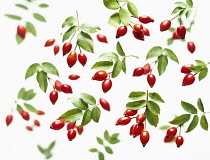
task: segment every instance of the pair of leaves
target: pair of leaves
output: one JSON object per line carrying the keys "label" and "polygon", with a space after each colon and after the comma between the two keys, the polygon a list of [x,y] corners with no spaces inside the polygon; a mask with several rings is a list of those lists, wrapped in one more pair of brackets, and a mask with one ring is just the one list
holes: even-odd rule
{"label": "pair of leaves", "polygon": [[35,94],[33,89],[27,90],[25,88],[21,88],[18,93],[18,99],[21,99],[26,101],[31,100],[36,96],[36,92]]}
{"label": "pair of leaves", "polygon": [[37,145],[38,150],[44,155],[46,159],[50,159],[52,156],[52,150],[54,147],[56,143],[56,141],[52,141],[54,142],[51,142],[49,146],[46,148],[41,147],[43,146]]}

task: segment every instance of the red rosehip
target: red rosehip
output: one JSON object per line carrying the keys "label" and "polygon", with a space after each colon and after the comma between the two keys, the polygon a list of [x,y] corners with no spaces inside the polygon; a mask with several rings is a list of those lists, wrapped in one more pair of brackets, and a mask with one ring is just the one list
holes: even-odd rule
{"label": "red rosehip", "polygon": [[30,116],[28,112],[24,110],[21,110],[20,112],[20,116],[21,115],[23,119],[28,121],[30,118]]}
{"label": "red rosehip", "polygon": [[63,55],[64,56],[71,51],[72,47],[72,44],[69,42],[65,42],[67,43],[64,43],[62,47]]}
{"label": "red rosehip", "polygon": [[79,53],[78,56],[78,60],[81,65],[85,66],[85,65],[87,62],[87,58],[85,54],[83,53]]}
{"label": "red rosehip", "polygon": [[61,91],[68,94],[69,93],[73,93],[71,86],[67,84],[62,84],[61,87]]}
{"label": "red rosehip", "polygon": [[76,129],[79,135],[81,135],[83,132],[84,131],[84,127],[82,127],[76,126]]}
{"label": "red rosehip", "polygon": [[123,116],[125,117],[121,117],[117,120],[116,125],[128,125],[126,124],[130,123],[131,119],[129,116]]}
{"label": "red rosehip", "polygon": [[77,53],[75,51],[71,51],[67,57],[67,63],[70,68],[74,66],[77,61]]}
{"label": "red rosehip", "polygon": [[143,130],[140,135],[140,140],[143,146],[144,148],[148,142],[150,138],[150,135],[148,131],[147,130]]}
{"label": "red rosehip", "polygon": [[62,120],[58,119],[54,121],[50,126],[50,128],[54,130],[58,130],[62,129],[65,125],[65,122]]}
{"label": "red rosehip", "polygon": [[145,114],[138,114],[136,117],[136,123],[143,123],[146,119],[146,118]]}
{"label": "red rosehip", "polygon": [[74,129],[76,125],[76,121],[74,122],[68,122],[67,125],[67,130]]}
{"label": "red rosehip", "polygon": [[142,67],[137,67],[139,68],[135,68],[133,72],[133,76],[138,76],[136,77],[144,75],[144,68]]}
{"label": "red rosehip", "polygon": [[182,145],[183,145],[184,141],[184,138],[181,136],[177,136],[175,140],[175,142],[178,148]]}
{"label": "red rosehip", "polygon": [[105,79],[104,81],[103,79],[102,85],[102,89],[105,94],[107,92],[111,89],[112,85],[112,80],[110,79]]}
{"label": "red rosehip", "polygon": [[150,74],[147,75],[147,81],[150,87],[152,88],[154,85],[156,81],[156,79],[155,75],[150,73]]}
{"label": "red rosehip", "polygon": [[116,34],[116,38],[118,38],[124,36],[127,32],[127,26],[122,26],[118,27]]}
{"label": "red rosehip", "polygon": [[182,82],[182,86],[185,86],[193,84],[195,80],[195,78],[194,74],[190,73],[189,73],[185,75]]}
{"label": "red rosehip", "polygon": [[150,36],[150,32],[148,28],[144,27],[143,26],[143,30],[144,36]]}
{"label": "red rosehip", "polygon": [[76,80],[80,78],[80,76],[76,74],[72,74],[67,77],[71,80]]}
{"label": "red rosehip", "polygon": [[154,19],[149,16],[145,15],[141,16],[138,18],[140,22],[146,24],[152,22],[154,22]]}
{"label": "red rosehip", "polygon": [[132,32],[134,37],[139,40],[140,40],[144,41],[144,33],[142,32],[137,32],[133,30]]}
{"label": "red rosehip", "polygon": [[23,40],[25,38],[27,31],[26,27],[21,25],[18,25],[17,28],[17,33]]}
{"label": "red rosehip", "polygon": [[53,45],[55,41],[55,39],[48,39],[45,43],[44,47],[48,47]]}
{"label": "red rosehip", "polygon": [[58,91],[60,92],[61,91],[61,87],[62,83],[60,81],[56,80],[54,84],[54,88]]}
{"label": "red rosehip", "polygon": [[171,26],[171,20],[166,20],[160,23],[160,31],[164,31],[168,30]]}
{"label": "red rosehip", "polygon": [[40,126],[40,122],[38,120],[34,120],[34,125],[39,126]]}
{"label": "red rosehip", "polygon": [[108,76],[108,73],[107,72],[103,70],[100,70],[96,72],[92,78],[94,80],[101,81],[105,80]]}
{"label": "red rosehip", "polygon": [[185,26],[180,26],[175,30],[177,30],[177,34],[181,39],[185,39],[186,30]]}
{"label": "red rosehip", "polygon": [[132,135],[135,139],[135,137],[139,136],[144,129],[144,124],[142,123],[138,123],[140,124],[135,124],[131,126],[130,131],[130,135]]}
{"label": "red rosehip", "polygon": [[141,24],[134,24],[133,26],[133,30],[138,33],[143,32],[143,25]]}
{"label": "red rosehip", "polygon": [[101,34],[97,34],[96,36],[98,41],[104,43],[108,43],[106,36]]}
{"label": "red rosehip", "polygon": [[138,112],[138,110],[126,109],[125,113],[124,111],[124,116],[133,116],[137,114]]}
{"label": "red rosehip", "polygon": [[170,127],[168,130],[167,128],[166,137],[174,137],[175,136],[177,132],[177,128],[175,127]]}
{"label": "red rosehip", "polygon": [[33,131],[33,127],[29,126],[26,126],[26,129],[29,131]]}
{"label": "red rosehip", "polygon": [[149,74],[147,73],[151,72],[151,67],[149,63],[148,63],[143,66],[144,70],[144,75]]}
{"label": "red rosehip", "polygon": [[55,104],[58,98],[58,91],[51,91],[49,96],[50,100],[53,105]]}
{"label": "red rosehip", "polygon": [[110,111],[110,105],[108,101],[103,98],[101,98],[100,97],[99,102],[102,108],[108,111]]}
{"label": "red rosehip", "polygon": [[35,114],[40,115],[44,115],[45,113],[45,112],[41,110],[37,110],[37,113]]}
{"label": "red rosehip", "polygon": [[195,42],[190,41],[188,43],[187,41],[187,46],[188,50],[192,53],[194,53],[194,52],[196,48],[195,44],[193,43]]}
{"label": "red rosehip", "polygon": [[192,72],[189,68],[189,67],[193,67],[195,65],[191,64],[187,64],[187,65],[182,66],[181,71],[181,73],[183,73],[187,74]]}
{"label": "red rosehip", "polygon": [[76,130],[74,129],[70,129],[69,131],[68,129],[67,136],[70,142],[71,141],[76,137]]}
{"label": "red rosehip", "polygon": [[53,51],[54,51],[54,55],[55,55],[59,52],[60,48],[59,45],[55,45]]}
{"label": "red rosehip", "polygon": [[11,114],[10,114],[6,116],[6,125],[8,126],[12,123],[13,119],[13,115]]}

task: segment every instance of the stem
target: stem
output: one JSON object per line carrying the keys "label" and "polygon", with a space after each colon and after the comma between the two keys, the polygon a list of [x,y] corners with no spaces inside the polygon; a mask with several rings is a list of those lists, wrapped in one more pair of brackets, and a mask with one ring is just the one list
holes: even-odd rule
{"label": "stem", "polygon": [[154,63],[154,64],[151,69],[150,73],[152,73],[152,71],[156,64],[157,64],[157,60],[152,63],[150,65]]}
{"label": "stem", "polygon": [[130,55],[126,56],[123,57],[134,57],[138,59],[139,59],[139,57],[134,55]]}
{"label": "stem", "polygon": [[180,130],[179,131],[179,137],[181,134],[181,125],[179,125]]}

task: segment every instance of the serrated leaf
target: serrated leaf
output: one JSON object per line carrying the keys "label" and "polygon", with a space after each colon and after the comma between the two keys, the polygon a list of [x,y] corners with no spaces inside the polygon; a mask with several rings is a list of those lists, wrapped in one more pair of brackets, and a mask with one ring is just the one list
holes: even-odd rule
{"label": "serrated leaf", "polygon": [[23,108],[18,104],[17,103],[16,110],[20,113],[22,109],[23,111]]}
{"label": "serrated leaf", "polygon": [[59,117],[61,119],[67,122],[74,122],[81,119],[83,117],[83,113],[82,110],[75,108],[76,109],[72,109],[67,111]]}
{"label": "serrated leaf", "polygon": [[179,12],[185,8],[179,6],[175,8],[174,9],[171,14],[172,15],[178,12]]}
{"label": "serrated leaf", "polygon": [[108,143],[110,141],[110,137],[108,132],[109,131],[105,130],[104,134],[104,138]]}
{"label": "serrated leaf", "polygon": [[145,114],[147,118],[147,122],[148,121],[150,125],[157,127],[158,122],[159,124],[159,119],[158,115],[153,114],[147,107],[144,114]]}
{"label": "serrated leaf", "polygon": [[183,8],[186,8],[187,6],[188,5],[183,2],[176,2],[175,4]]}
{"label": "serrated leaf", "polygon": [[117,77],[120,73],[122,69],[122,62],[119,60],[115,62],[112,70],[111,77],[113,78]]}
{"label": "serrated leaf", "polygon": [[77,42],[80,47],[86,51],[93,53],[94,53],[94,44],[92,39],[90,35],[89,34],[82,31],[81,32],[77,34]]}
{"label": "serrated leaf", "polygon": [[108,146],[103,146],[105,147],[105,151],[109,154],[113,154],[113,150]]}
{"label": "serrated leaf", "polygon": [[95,105],[96,104],[96,100],[92,95],[85,93],[80,93],[80,95],[84,102],[91,105]]}
{"label": "serrated leaf", "polygon": [[105,144],[104,143],[103,140],[99,137],[96,137],[97,142],[101,145]]}
{"label": "serrated leaf", "polygon": [[192,114],[197,114],[197,109],[191,104],[187,102],[181,101],[182,108],[186,111]]}
{"label": "serrated leaf", "polygon": [[130,93],[128,97],[129,99],[134,100],[138,100],[144,98],[146,96],[146,92],[136,91],[134,91]]}
{"label": "serrated leaf", "polygon": [[161,55],[163,51],[162,47],[158,46],[154,46],[156,47],[152,47],[148,52],[146,56],[146,60],[151,58],[160,56]]}
{"label": "serrated leaf", "polygon": [[119,9],[120,8],[120,4],[116,1],[118,0],[103,0],[103,3],[106,8],[113,10]]}
{"label": "serrated leaf", "polygon": [[41,65],[42,70],[47,73],[53,74],[54,75],[59,76],[59,74],[57,68],[51,63],[47,62],[43,62]]}
{"label": "serrated leaf", "polygon": [[122,24],[126,25],[125,26],[129,25],[130,21],[130,16],[131,18],[129,11],[123,8],[120,8],[119,12],[119,16],[121,20]]}
{"label": "serrated leaf", "polygon": [[126,108],[128,109],[137,110],[142,108],[146,106],[146,100],[140,100],[138,101],[129,102],[126,104]]}
{"label": "serrated leaf", "polygon": [[28,10],[28,7],[22,4],[15,4],[15,6],[23,9]]}
{"label": "serrated leaf", "polygon": [[197,103],[198,109],[202,112],[204,112],[204,108],[201,98],[198,98]]}
{"label": "serrated leaf", "polygon": [[107,52],[109,53],[105,53],[101,54],[98,58],[105,59],[103,60],[111,61],[115,62],[115,61],[119,60],[119,58],[117,54],[113,52]]}
{"label": "serrated leaf", "polygon": [[162,55],[158,57],[158,62],[157,60],[158,64],[157,68],[158,70],[159,76],[161,76],[166,70],[166,68],[168,64],[168,60],[167,56],[163,55]]}
{"label": "serrated leaf", "polygon": [[23,18],[17,15],[9,14],[5,14],[5,16],[11,19],[16,20],[21,20]]}
{"label": "serrated leaf", "polygon": [[120,142],[119,138],[118,140],[119,133],[115,133],[111,135],[110,138],[109,143],[112,144],[116,144]]}
{"label": "serrated leaf", "polygon": [[33,17],[37,20],[42,22],[46,22],[46,20],[44,16],[38,13],[33,13]]}
{"label": "serrated leaf", "polygon": [[125,56],[125,52],[124,52],[122,47],[119,41],[118,41],[116,45],[116,49],[119,55],[121,56]]}
{"label": "serrated leaf", "polygon": [[94,152],[92,153],[99,151],[95,148],[93,148],[89,149],[90,152]]}
{"label": "serrated leaf", "polygon": [[36,96],[36,92],[35,94],[33,89],[31,89],[27,91],[26,90],[24,96],[21,98],[24,100],[30,100],[32,99]]}
{"label": "serrated leaf", "polygon": [[41,64],[35,63],[31,65],[30,65],[26,72],[25,76],[25,80],[26,79],[32,76],[36,73],[37,73],[41,66],[39,65]]}
{"label": "serrated leaf", "polygon": [[84,32],[90,33],[94,33],[100,30],[101,30],[99,26],[95,26],[88,24],[84,23],[79,26],[80,30],[82,30]]}
{"label": "serrated leaf", "polygon": [[53,149],[56,143],[56,141],[52,141],[48,147],[47,150],[49,152]]}
{"label": "serrated leaf", "polygon": [[91,111],[90,110],[86,110],[84,113],[81,124],[80,126],[84,126],[88,124],[89,122],[90,124],[91,118]]}
{"label": "serrated leaf", "polygon": [[98,123],[100,118],[101,112],[100,108],[98,107],[93,107],[91,113],[91,117],[94,122]]}
{"label": "serrated leaf", "polygon": [[16,33],[16,41],[18,45],[20,44],[25,40],[21,37]]}
{"label": "serrated leaf", "polygon": [[201,71],[202,69],[202,67],[197,65],[196,66],[188,67],[192,72],[197,73]]}
{"label": "serrated leaf", "polygon": [[208,131],[208,123],[207,119],[205,115],[202,115],[200,121],[200,125],[204,130]]}
{"label": "serrated leaf", "polygon": [[123,58],[122,63],[122,70],[125,74],[126,72],[126,58]]}
{"label": "serrated leaf", "polygon": [[71,17],[66,18],[64,22],[62,24],[62,28],[69,27],[70,27],[76,22],[77,22],[78,19],[76,17],[70,16]]}
{"label": "serrated leaf", "polygon": [[175,53],[171,50],[167,48],[164,48],[164,52],[166,55],[168,57],[173,61],[179,64],[179,61]]}
{"label": "serrated leaf", "polygon": [[108,24],[114,27],[119,27],[121,23],[120,16],[119,18],[119,13],[118,12],[113,14],[112,14],[109,19],[108,22]]}
{"label": "serrated leaf", "polygon": [[73,105],[79,109],[83,110],[87,110],[88,108],[88,104],[84,102],[81,98],[74,97],[71,97],[67,99],[70,100],[70,101]]}
{"label": "serrated leaf", "polygon": [[179,116],[178,116],[173,119],[173,120],[168,123],[170,123],[174,125],[181,125],[189,121],[190,120],[191,114],[184,114]]}
{"label": "serrated leaf", "polygon": [[102,152],[98,152],[98,156],[99,160],[105,160],[104,154]]}
{"label": "serrated leaf", "polygon": [[193,119],[189,125],[186,131],[187,133],[191,131],[196,128],[197,125],[199,121],[199,117],[196,115],[194,115]]}
{"label": "serrated leaf", "polygon": [[26,92],[25,88],[21,88],[18,93],[18,99],[23,99],[24,95],[25,97]]}
{"label": "serrated leaf", "polygon": [[41,8],[45,8],[49,7],[49,5],[44,3],[37,5]]}
{"label": "serrated leaf", "polygon": [[27,103],[24,103],[24,105],[27,109],[28,110],[34,113],[37,113],[37,109],[33,106]]}
{"label": "serrated leaf", "polygon": [[195,60],[195,61],[197,65],[197,66],[206,67],[206,65],[203,61],[199,60]]}
{"label": "serrated leaf", "polygon": [[44,92],[46,92],[48,86],[47,79],[47,73],[43,71],[39,71],[37,74],[36,78],[38,83],[39,83],[39,85],[40,89]]}
{"label": "serrated leaf", "polygon": [[96,62],[91,68],[92,69],[102,70],[106,70],[112,67],[113,66],[113,62],[109,61],[98,61],[100,62]]}
{"label": "serrated leaf", "polygon": [[31,22],[26,22],[26,26],[28,33],[29,31],[32,35],[36,36],[37,35],[35,27]]}
{"label": "serrated leaf", "polygon": [[77,26],[71,26],[63,35],[62,42],[63,42],[68,39],[69,39],[69,37],[75,33],[78,28]]}
{"label": "serrated leaf", "polygon": [[199,80],[200,81],[206,77],[208,73],[208,68],[206,67],[204,68],[200,71],[200,72],[198,76]]}
{"label": "serrated leaf", "polygon": [[153,101],[148,101],[147,104],[148,109],[155,115],[161,114],[160,113],[160,108],[158,104]]}
{"label": "serrated leaf", "polygon": [[157,93],[155,92],[151,92],[147,95],[149,96],[151,100],[162,103],[165,103],[161,96]]}
{"label": "serrated leaf", "polygon": [[193,6],[193,1],[191,0],[186,0],[187,5],[191,7]]}
{"label": "serrated leaf", "polygon": [[167,45],[172,45],[174,41],[172,38],[168,38],[167,41]]}
{"label": "serrated leaf", "polygon": [[138,13],[139,15],[138,10],[138,9],[134,3],[130,2],[128,2],[127,5],[127,7],[129,11],[134,17],[138,17]]}

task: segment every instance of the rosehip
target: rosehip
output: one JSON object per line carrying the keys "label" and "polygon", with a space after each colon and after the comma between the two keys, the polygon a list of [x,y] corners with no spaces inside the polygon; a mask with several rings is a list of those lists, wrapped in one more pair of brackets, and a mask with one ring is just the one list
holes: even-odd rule
{"label": "rosehip", "polygon": [[174,139],[174,136],[169,137],[165,136],[164,139],[164,141],[165,143],[170,142]]}
{"label": "rosehip", "polygon": [[74,129],[76,124],[76,120],[75,122],[68,122],[67,126],[67,130]]}
{"label": "rosehip", "polygon": [[183,145],[184,141],[184,138],[181,136],[177,136],[175,140],[175,142],[178,148],[179,147],[182,145]]}
{"label": "rosehip", "polygon": [[150,87],[152,88],[154,85],[156,81],[156,79],[155,75],[150,73],[150,74],[147,75],[147,81]]}
{"label": "rosehip", "polygon": [[60,92],[61,91],[61,87],[62,83],[60,81],[56,80],[54,86],[55,89]]}
{"label": "rosehip", "polygon": [[46,113],[44,111],[40,110],[38,110],[36,114],[39,115],[44,115]]}
{"label": "rosehip", "polygon": [[55,55],[59,52],[60,48],[59,45],[55,45],[53,51],[54,51],[54,55]]}
{"label": "rosehip", "polygon": [[105,79],[104,81],[103,79],[102,85],[102,89],[105,94],[107,92],[111,89],[112,85],[112,80],[110,79]]}
{"label": "rosehip", "polygon": [[149,32],[148,28],[144,27],[143,26],[143,30],[144,36],[150,36],[150,32]]}
{"label": "rosehip", "polygon": [[142,16],[141,16],[138,18],[141,23],[146,24],[152,22],[154,22],[154,19],[149,16],[144,15]]}
{"label": "rosehip", "polygon": [[192,72],[189,68],[189,67],[193,67],[195,65],[191,64],[187,64],[187,65],[182,66],[181,71],[181,73],[183,73],[187,74]]}
{"label": "rosehip", "polygon": [[142,32],[137,32],[133,30],[132,32],[134,37],[139,40],[140,40],[144,41],[144,33]]}
{"label": "rosehip", "polygon": [[133,72],[133,76],[139,76],[144,75],[144,68],[142,67],[137,67],[139,68],[135,68]]}
{"label": "rosehip", "polygon": [[171,20],[166,20],[160,23],[160,31],[164,31],[168,30],[171,26]]}
{"label": "rosehip", "polygon": [[73,93],[71,86],[67,84],[62,84],[61,87],[61,91],[65,93]]}
{"label": "rosehip", "polygon": [[82,127],[76,126],[76,129],[79,135],[81,135],[83,132],[84,131],[84,127]]}
{"label": "rosehip", "polygon": [[78,56],[78,60],[80,63],[80,65],[81,63],[84,67],[87,62],[87,58],[85,54],[83,53],[79,53]]}
{"label": "rosehip", "polygon": [[48,39],[45,43],[44,47],[48,47],[53,45],[55,41],[55,39]]}
{"label": "rosehip", "polygon": [[70,68],[74,66],[77,61],[77,53],[75,51],[71,51],[67,57],[67,63]]}
{"label": "rosehip", "polygon": [[144,148],[148,142],[150,138],[150,135],[148,131],[147,130],[143,130],[140,135],[140,140],[143,146]]}
{"label": "rosehip", "polygon": [[70,129],[69,131],[68,129],[67,136],[70,142],[71,141],[76,137],[76,130],[74,129]]}
{"label": "rosehip", "polygon": [[96,36],[99,42],[106,43],[108,43],[106,36],[101,34],[97,34]]}
{"label": "rosehip", "polygon": [[172,127],[168,129],[167,128],[166,137],[174,137],[175,136],[177,132],[177,128],[176,127]]}
{"label": "rosehip", "polygon": [[149,63],[148,63],[143,66],[144,70],[144,75],[149,74],[147,73],[151,72],[151,67]]}
{"label": "rosehip", "polygon": [[108,73],[107,72],[103,70],[100,70],[96,72],[92,78],[94,80],[101,81],[105,80],[108,76]]}
{"label": "rosehip", "polygon": [[172,39],[175,40],[180,39],[179,35],[177,34],[177,30],[175,30],[174,32],[173,30]]}
{"label": "rosehip", "polygon": [[143,123],[146,119],[146,118],[145,114],[138,114],[136,117],[136,123]]}
{"label": "rosehip", "polygon": [[99,102],[102,108],[108,111],[110,111],[110,105],[108,101],[103,98],[101,98],[100,97]]}
{"label": "rosehip", "polygon": [[144,124],[142,123],[138,123],[140,124],[135,124],[131,126],[130,131],[130,135],[132,135],[135,139],[135,137],[139,136],[144,129]]}
{"label": "rosehip", "polygon": [[64,43],[62,47],[63,55],[64,56],[71,51],[72,47],[72,44],[69,42],[65,42],[67,43]]}
{"label": "rosehip", "polygon": [[196,48],[194,42],[190,41],[188,43],[187,41],[187,46],[188,50],[192,53],[194,53],[194,52]]}
{"label": "rosehip", "polygon": [[141,24],[134,24],[133,26],[133,30],[138,33],[142,32],[143,30],[143,25]]}
{"label": "rosehip", "polygon": [[177,35],[182,39],[186,38],[185,37],[186,32],[186,28],[183,26],[179,26],[177,29]]}
{"label": "rosehip", "polygon": [[20,112],[20,116],[21,115],[23,119],[28,121],[30,118],[30,116],[28,112],[24,110],[21,110]]}
{"label": "rosehip", "polygon": [[58,98],[58,91],[51,91],[49,96],[50,100],[53,105],[55,104]]}
{"label": "rosehip", "polygon": [[118,27],[116,34],[116,38],[118,38],[124,36],[127,32],[127,26],[122,26]]}
{"label": "rosehip", "polygon": [[195,76],[191,73],[189,73],[185,75],[182,82],[182,86],[185,86],[193,84],[195,80]]}
{"label": "rosehip", "polygon": [[138,110],[126,109],[126,111],[124,113],[125,116],[133,116],[137,114],[138,112]]}
{"label": "rosehip", "polygon": [[33,128],[30,126],[26,126],[26,129],[29,131],[33,131]]}
{"label": "rosehip", "polygon": [[10,114],[6,116],[6,125],[8,126],[12,123],[13,119],[13,115],[11,114]]}
{"label": "rosehip", "polygon": [[40,126],[40,122],[38,120],[34,120],[34,125],[39,126]]}
{"label": "rosehip", "polygon": [[54,130],[58,130],[62,129],[65,125],[65,122],[62,120],[58,119],[54,121],[50,126],[50,128]]}
{"label": "rosehip", "polygon": [[80,76],[75,74],[72,74],[67,77],[71,80],[76,80],[80,78]]}
{"label": "rosehip", "polygon": [[27,30],[25,26],[19,25],[18,25],[17,29],[17,33],[23,40],[25,38]]}
{"label": "rosehip", "polygon": [[116,125],[128,125],[126,124],[130,123],[131,119],[129,116],[123,116],[125,117],[121,117],[117,120]]}

